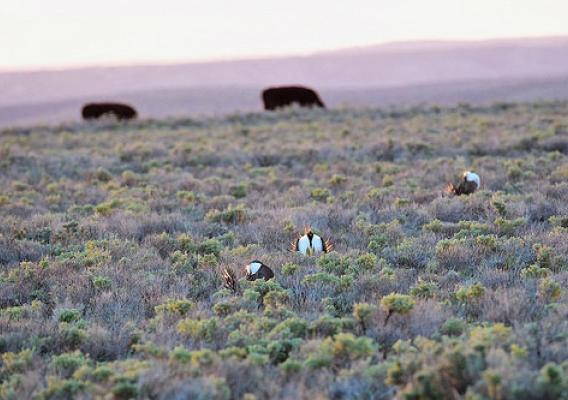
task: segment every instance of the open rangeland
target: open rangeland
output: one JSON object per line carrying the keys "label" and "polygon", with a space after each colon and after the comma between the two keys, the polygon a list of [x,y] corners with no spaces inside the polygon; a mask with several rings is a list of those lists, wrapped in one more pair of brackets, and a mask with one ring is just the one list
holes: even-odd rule
{"label": "open rangeland", "polygon": [[[0,399],[129,398],[152,399],[461,399],[568,399],[568,102],[543,103],[387,109],[290,110],[219,118],[147,120],[113,124],[108,122],[4,130],[0,135]],[[333,244],[333,251],[307,255],[289,249],[306,228]],[[443,192],[448,183],[458,183],[466,169],[478,173],[481,187],[469,196],[450,196]],[[257,259],[274,271],[274,279],[247,281],[245,266]],[[223,282],[225,267],[236,272],[234,291]]]}

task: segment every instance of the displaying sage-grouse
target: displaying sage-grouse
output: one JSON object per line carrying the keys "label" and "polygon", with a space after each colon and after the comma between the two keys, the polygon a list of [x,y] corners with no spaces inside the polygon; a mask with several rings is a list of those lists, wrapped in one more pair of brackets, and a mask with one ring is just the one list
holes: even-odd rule
{"label": "displaying sage-grouse", "polygon": [[246,275],[245,277],[247,281],[254,281],[258,279],[263,279],[266,281],[274,277],[274,272],[267,266],[258,260],[254,260],[246,266]]}
{"label": "displaying sage-grouse", "polygon": [[463,178],[457,186],[451,183],[448,185],[446,190],[449,194],[458,196],[463,195],[468,195],[474,193],[480,186],[480,179],[479,175],[472,171],[467,171],[463,173]]}
{"label": "displaying sage-grouse", "polygon": [[304,230],[304,235],[298,237],[298,239],[291,244],[291,251],[297,251],[305,255],[314,255],[322,252],[326,253],[333,250],[333,245],[330,240],[324,240],[319,236],[313,233],[311,228],[306,227]]}

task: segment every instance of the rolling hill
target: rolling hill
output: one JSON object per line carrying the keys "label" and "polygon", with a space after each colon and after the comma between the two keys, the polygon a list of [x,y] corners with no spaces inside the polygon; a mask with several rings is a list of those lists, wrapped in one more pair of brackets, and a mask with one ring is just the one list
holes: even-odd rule
{"label": "rolling hill", "polygon": [[122,99],[135,103],[144,117],[160,117],[172,115],[214,114],[261,109],[258,93],[266,85],[299,83],[313,86],[320,90],[329,104],[335,106],[343,104],[369,106],[396,104],[475,102],[518,100],[568,99],[568,37],[497,40],[475,42],[407,42],[323,52],[304,56],[194,63],[190,64],[84,68],[80,69],[0,73],[0,126],[36,123],[49,123],[76,119],[81,105],[84,101],[102,99]]}

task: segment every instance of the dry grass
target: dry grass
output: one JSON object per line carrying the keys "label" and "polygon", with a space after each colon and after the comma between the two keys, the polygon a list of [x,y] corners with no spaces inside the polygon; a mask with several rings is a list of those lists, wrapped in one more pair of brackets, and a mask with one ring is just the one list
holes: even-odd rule
{"label": "dry grass", "polygon": [[[167,398],[235,399],[240,398],[426,399],[483,398],[503,399],[568,397],[567,273],[568,260],[568,103],[540,103],[481,107],[307,111],[295,109],[275,113],[236,115],[222,119],[144,121],[121,125],[76,125],[15,130],[0,132],[0,353],[0,398]],[[288,245],[306,225],[334,242],[335,252],[316,258],[289,253]],[[468,167],[481,174],[482,189],[468,197],[446,197],[442,190]],[[268,282],[245,282],[243,267],[255,258],[273,268],[277,278]],[[240,279],[237,294],[223,287],[222,270],[232,267]],[[393,293],[388,311],[380,300]]]}

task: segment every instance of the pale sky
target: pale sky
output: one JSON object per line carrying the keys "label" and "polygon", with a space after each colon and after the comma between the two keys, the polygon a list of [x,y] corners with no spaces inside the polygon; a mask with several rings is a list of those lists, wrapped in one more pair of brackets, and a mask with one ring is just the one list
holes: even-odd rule
{"label": "pale sky", "polygon": [[568,0],[252,0],[0,0],[0,70],[9,70],[98,65],[157,63],[203,60],[258,57],[273,55],[302,54],[323,50],[409,40],[451,40],[568,35]]}

